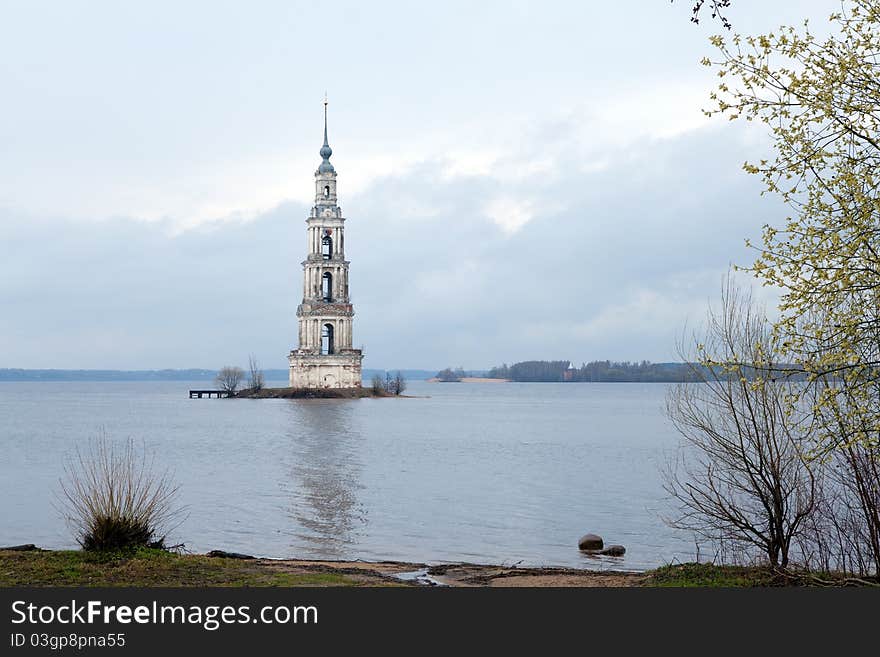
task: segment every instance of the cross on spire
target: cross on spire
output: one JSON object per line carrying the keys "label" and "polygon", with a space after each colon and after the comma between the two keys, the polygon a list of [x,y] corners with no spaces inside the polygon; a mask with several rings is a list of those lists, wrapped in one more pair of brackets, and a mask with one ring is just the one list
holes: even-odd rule
{"label": "cross on spire", "polygon": [[334,169],[329,159],[332,154],[332,150],[329,145],[327,126],[327,111],[328,101],[326,92],[325,91],[324,102],[324,141],[320,150],[320,154],[322,158],[322,162],[319,167],[318,172],[321,173],[327,173],[334,172]]}
{"label": "cross on spire", "polygon": [[325,90],[324,101],[323,100],[324,107],[324,146],[329,146],[327,132],[327,112],[328,100],[327,93]]}

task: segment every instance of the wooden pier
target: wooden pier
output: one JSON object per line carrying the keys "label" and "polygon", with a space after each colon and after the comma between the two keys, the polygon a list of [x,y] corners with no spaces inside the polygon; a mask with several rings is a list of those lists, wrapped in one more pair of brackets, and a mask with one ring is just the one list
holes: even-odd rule
{"label": "wooden pier", "polygon": [[229,392],[224,390],[189,390],[189,395],[190,399],[196,398],[200,399],[204,397],[210,398],[214,397],[219,398],[229,397]]}

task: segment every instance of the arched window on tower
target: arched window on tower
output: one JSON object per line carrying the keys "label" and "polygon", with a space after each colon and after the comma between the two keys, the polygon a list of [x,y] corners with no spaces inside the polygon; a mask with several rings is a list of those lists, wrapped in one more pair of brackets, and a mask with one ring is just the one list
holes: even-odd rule
{"label": "arched window on tower", "polygon": [[324,197],[328,199],[329,199],[330,195],[330,186],[328,185],[324,187]]}
{"label": "arched window on tower", "polygon": [[333,251],[333,245],[332,236],[325,234],[322,238],[322,253],[323,259],[327,260],[331,259]]}
{"label": "arched window on tower", "polygon": [[320,353],[323,355],[331,355],[335,353],[334,336],[334,329],[333,325],[328,323],[324,325],[323,324],[321,336],[321,348]]}
{"label": "arched window on tower", "polygon": [[332,302],[333,298],[333,291],[332,274],[329,272],[325,272],[322,277],[322,297],[325,302]]}

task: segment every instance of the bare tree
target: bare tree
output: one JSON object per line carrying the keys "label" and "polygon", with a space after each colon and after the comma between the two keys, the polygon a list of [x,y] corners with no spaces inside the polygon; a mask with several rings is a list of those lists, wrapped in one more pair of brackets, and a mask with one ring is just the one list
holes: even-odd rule
{"label": "bare tree", "polygon": [[[822,503],[810,526],[811,534],[803,544],[802,552],[824,571],[838,570],[862,576],[880,576],[880,443],[869,438],[876,435],[877,429],[873,424],[874,413],[862,413],[863,392],[861,383],[853,384],[852,378],[821,375],[814,381],[809,394],[819,435],[823,437],[817,449],[817,462],[822,462],[824,470]],[[826,402],[832,394],[834,398],[833,403],[818,403],[819,398]],[[829,436],[836,437],[829,448]]]}
{"label": "bare tree", "polygon": [[249,388],[255,391],[263,390],[264,385],[264,375],[254,354],[249,355]]}
{"label": "bare tree", "polygon": [[224,366],[218,373],[215,379],[216,384],[224,391],[232,395],[235,393],[245,376],[245,372],[240,367]]}
{"label": "bare tree", "polygon": [[376,395],[380,395],[385,392],[384,382],[382,378],[378,373],[372,379],[371,383],[371,387],[372,393]]}
{"label": "bare tree", "polygon": [[684,383],[672,388],[667,400],[667,413],[684,440],[683,448],[666,472],[666,488],[679,504],[679,516],[670,523],[713,541],[722,541],[745,554],[754,554],[755,548],[774,566],[787,567],[793,540],[805,531],[805,522],[817,505],[817,485],[807,454],[810,437],[809,423],[794,416],[789,403],[792,381],[776,378],[780,353],[769,322],[748,293],[742,294],[728,277],[723,289],[720,310],[709,312],[705,335],[695,341],[693,351],[680,346],[681,357],[690,363],[695,383]]}
{"label": "bare tree", "polygon": [[861,575],[880,576],[880,447],[873,445],[852,444],[844,448],[836,455],[837,467],[831,471],[839,488],[842,511],[835,514],[839,519],[842,515],[845,536],[850,538],[853,547],[849,561],[838,565],[842,569]]}
{"label": "bare tree", "polygon": [[393,377],[390,372],[386,372],[386,375],[384,383],[384,389],[386,393],[394,395],[400,395],[406,388],[406,382],[405,378],[399,370]]}
{"label": "bare tree", "polygon": [[394,395],[400,395],[406,390],[407,384],[405,377],[398,370],[393,381],[394,385]]}
{"label": "bare tree", "polygon": [[808,519],[806,535],[799,538],[798,545],[805,567],[824,572],[841,572],[877,578],[880,561],[880,459],[877,449],[854,443],[831,453],[828,462],[822,465],[820,482],[822,490],[816,510]]}

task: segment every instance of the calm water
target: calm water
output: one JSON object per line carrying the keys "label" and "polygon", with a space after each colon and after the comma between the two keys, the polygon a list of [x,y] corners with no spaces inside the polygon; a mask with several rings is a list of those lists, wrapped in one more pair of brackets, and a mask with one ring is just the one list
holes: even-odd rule
{"label": "calm water", "polygon": [[[266,556],[377,560],[458,561],[623,568],[644,568],[694,556],[693,539],[665,526],[661,517],[668,508],[658,469],[679,440],[662,413],[666,385],[657,384],[434,384],[411,381],[408,393],[426,398],[343,400],[189,400],[186,382],[66,383],[0,383],[0,545],[31,542],[48,548],[74,547],[72,538],[53,506],[64,457],[103,428],[113,437],[142,439],[160,463],[171,467],[189,515],[170,538],[195,551],[222,549]],[[624,559],[596,559],[578,553],[577,538],[588,530],[627,547]]]}

